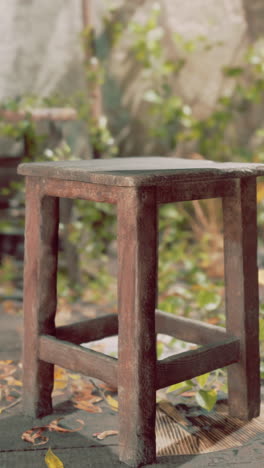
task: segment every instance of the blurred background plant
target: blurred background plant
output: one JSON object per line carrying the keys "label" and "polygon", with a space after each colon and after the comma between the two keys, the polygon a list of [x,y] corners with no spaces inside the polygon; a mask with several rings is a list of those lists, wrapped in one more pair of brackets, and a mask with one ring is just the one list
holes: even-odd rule
{"label": "blurred background plant", "polygon": [[[84,60],[85,91],[64,95],[56,95],[45,98],[25,96],[1,104],[0,135],[23,142],[23,161],[50,160],[67,160],[76,158],[73,146],[60,135],[54,139],[54,125],[51,121],[47,132],[41,132],[34,119],[34,109],[62,107],[76,109],[78,119],[83,123],[88,136],[90,156],[94,158],[122,157],[123,130],[118,127],[116,112],[109,113],[105,101],[109,100],[109,78],[108,61],[113,49],[117,50],[125,30],[128,50],[134,67],[140,70],[143,92],[142,103],[144,110],[144,117],[148,122],[144,137],[147,148],[155,147],[161,155],[180,156],[183,143],[192,148],[188,158],[206,158],[218,161],[235,161],[264,162],[264,128],[253,123],[251,127],[251,137],[246,139],[240,127],[242,117],[262,108],[264,97],[264,46],[250,45],[240,66],[228,66],[223,69],[223,76],[232,81],[231,92],[221,95],[215,106],[206,118],[197,118],[189,102],[175,90],[174,82],[186,65],[186,57],[195,53],[223,47],[221,41],[211,41],[202,34],[189,41],[175,31],[170,38],[178,52],[177,59],[172,59],[165,37],[167,33],[162,24],[160,3],[149,4],[146,17],[139,21],[132,19],[127,23],[127,16],[121,6],[110,7],[104,19],[104,27],[99,38],[87,20],[81,38]],[[166,311],[224,326],[224,279],[221,206],[218,199],[161,206],[159,216],[159,294],[158,307]],[[60,296],[71,302],[78,301],[95,302],[103,307],[109,306],[116,311],[115,293],[116,289],[116,228],[114,207],[101,203],[74,202],[63,200],[61,204],[60,243],[61,253],[58,286]],[[15,180],[1,188],[1,196],[8,198],[11,216],[0,222],[1,237],[15,229],[19,236],[23,227],[23,182]],[[21,287],[21,280],[14,265],[13,257],[18,254],[3,245],[0,274],[2,297],[9,296],[11,291]],[[209,378],[200,381],[188,382],[186,387],[197,388],[198,399],[203,400],[204,407],[210,408],[216,394],[208,384]],[[259,229],[263,231],[264,215],[264,185],[260,182],[258,190],[258,213]],[[263,360],[264,356],[264,311],[261,305],[260,336]],[[263,258],[263,245],[260,238],[259,256],[260,268],[260,283],[264,284],[262,272]],[[7,112],[24,113],[22,117],[14,121],[7,119]],[[159,355],[164,351],[164,345],[159,342]],[[175,347],[174,338],[168,344]],[[22,264],[21,251],[18,256]]]}

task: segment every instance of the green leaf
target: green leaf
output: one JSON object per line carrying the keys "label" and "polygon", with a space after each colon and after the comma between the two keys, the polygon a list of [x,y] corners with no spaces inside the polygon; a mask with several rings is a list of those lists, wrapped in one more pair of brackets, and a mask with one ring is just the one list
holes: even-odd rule
{"label": "green leaf", "polygon": [[47,453],[46,454],[45,458],[45,462],[48,468],[64,468],[64,465],[60,459],[54,454],[50,448],[49,448]]}
{"label": "green leaf", "polygon": [[214,310],[220,305],[221,301],[221,296],[217,293],[213,291],[206,289],[207,290],[202,290],[198,292],[197,300],[199,307],[203,308],[208,311],[210,311]]}
{"label": "green leaf", "polygon": [[222,392],[228,394],[228,387],[227,383],[223,382],[225,383],[222,383],[220,388]]}
{"label": "green leaf", "polygon": [[229,77],[236,77],[242,74],[244,70],[242,67],[228,67],[224,68],[224,74]]}
{"label": "green leaf", "polygon": [[162,354],[164,349],[164,344],[161,342],[157,342],[157,356],[159,359]]}
{"label": "green leaf", "polygon": [[215,404],[217,400],[217,393],[216,389],[212,389],[207,391],[205,390],[200,390],[196,393],[195,398],[197,402],[200,406],[208,411],[211,411]]}
{"label": "green leaf", "polygon": [[193,387],[193,383],[190,381],[186,382],[185,381],[175,384],[172,385],[167,388],[166,393],[170,393],[176,391],[177,391],[178,394],[180,394],[191,389]]}
{"label": "green leaf", "polygon": [[260,341],[264,341],[264,318],[260,318],[259,321],[259,339]]}
{"label": "green leaf", "polygon": [[197,377],[196,376],[196,380],[200,388],[203,388],[206,384],[210,375],[210,373],[206,373],[206,374],[201,375]]}

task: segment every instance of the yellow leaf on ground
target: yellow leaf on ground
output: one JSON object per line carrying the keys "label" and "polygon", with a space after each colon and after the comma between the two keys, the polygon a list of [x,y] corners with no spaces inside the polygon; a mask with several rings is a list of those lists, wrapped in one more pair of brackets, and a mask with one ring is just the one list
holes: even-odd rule
{"label": "yellow leaf on ground", "polygon": [[46,454],[45,458],[45,462],[48,468],[64,468],[64,465],[60,459],[54,454],[50,448],[49,448]]}
{"label": "yellow leaf on ground", "polygon": [[21,387],[22,385],[22,381],[19,380],[14,378],[15,377],[9,376],[4,379],[7,381],[8,385],[18,386]]}
{"label": "yellow leaf on ground", "polygon": [[106,395],[106,400],[110,407],[116,411],[118,411],[118,401],[115,399],[110,395]]}
{"label": "yellow leaf on ground", "polygon": [[61,390],[66,388],[68,383],[67,381],[63,381],[55,380],[54,383],[54,390]]}
{"label": "yellow leaf on ground", "polygon": [[64,389],[67,387],[68,383],[68,375],[65,369],[58,367],[60,366],[55,366],[54,375],[54,390],[59,390]]}
{"label": "yellow leaf on ground", "polygon": [[67,375],[66,371],[62,368],[58,366],[55,366],[54,373],[54,378],[60,380],[64,379],[66,378],[67,380]]}
{"label": "yellow leaf on ground", "polygon": [[69,374],[68,375],[71,379],[76,380],[80,380],[81,378],[82,377],[78,374],[67,373]]}

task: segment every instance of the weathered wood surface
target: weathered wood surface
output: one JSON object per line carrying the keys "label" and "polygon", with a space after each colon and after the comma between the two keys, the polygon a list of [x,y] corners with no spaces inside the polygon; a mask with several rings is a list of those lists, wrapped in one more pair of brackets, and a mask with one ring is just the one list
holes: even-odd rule
{"label": "weathered wood surface", "polygon": [[222,341],[226,338],[228,338],[225,328],[183,317],[180,317],[158,310],[156,312],[156,333],[163,333],[181,340],[199,345],[205,345],[215,343],[218,341]]}
{"label": "weathered wood surface", "polygon": [[215,180],[223,178],[239,178],[249,176],[264,175],[264,164],[228,163],[217,163],[205,160],[195,160],[175,158],[157,157],[138,157],[136,158],[118,158],[98,160],[64,161],[48,162],[26,163],[19,165],[18,169],[18,173],[22,175],[39,176],[50,178],[69,180],[77,180],[75,181],[120,186],[164,186],[182,181],[203,180]]}
{"label": "weathered wood surface", "polygon": [[78,322],[73,324],[62,326],[56,328],[56,337],[60,340],[68,341],[75,344],[86,343],[100,339],[118,334],[118,314],[107,314],[107,315],[93,319]]}
{"label": "weathered wood surface", "polygon": [[[81,182],[69,180],[55,179],[43,177],[38,177],[44,194],[51,196],[74,199],[85,199],[89,201],[104,202],[116,204],[119,198],[126,195],[124,193],[125,187]],[[231,196],[235,194],[236,186],[236,181],[223,179],[221,180],[205,181],[179,182],[175,185],[170,186],[158,186],[156,189],[156,199],[158,204],[192,200],[213,198],[216,197]]]}
{"label": "weathered wood surface", "polygon": [[[155,319],[156,327],[156,333],[161,333],[169,335],[184,341],[201,345],[214,343],[222,340],[226,337],[230,337],[226,332],[225,328],[183,317],[179,317],[156,309]],[[67,325],[61,326],[56,328],[56,336],[58,339],[68,341],[72,343],[78,344],[100,339],[118,334],[118,314],[108,314],[94,319],[90,319]]]}
{"label": "weathered wood surface", "polygon": [[119,315],[118,386],[120,427],[119,452],[120,460],[134,467],[153,462],[156,456],[155,442],[156,368],[156,346],[155,321],[157,258],[157,207],[154,189],[126,189],[126,196],[119,200],[118,207],[118,303]]}
{"label": "weathered wood surface", "polygon": [[113,203],[111,204],[117,203],[118,197],[122,196],[122,188],[120,187],[96,184],[74,181],[65,180],[51,179],[43,177],[39,179],[43,190],[47,195],[65,198],[76,199],[82,199],[90,201],[102,202]]}
{"label": "weathered wood surface", "polygon": [[117,359],[89,349],[60,340],[48,335],[42,335],[39,339],[39,349],[38,353],[39,359],[78,372],[80,372],[91,377],[94,377],[104,381],[114,388],[117,388]]}
{"label": "weathered wood surface", "polygon": [[24,288],[24,331],[23,364],[24,373],[23,378],[23,394],[24,410],[27,414],[38,416],[49,413],[52,409],[51,396],[53,385],[53,365],[39,360],[37,353],[39,337],[41,333],[53,334],[55,330],[54,322],[56,310],[57,259],[58,245],[58,199],[42,196],[38,180],[34,178],[27,179],[26,194],[27,201],[26,208],[25,245]]}
{"label": "weathered wood surface", "polygon": [[230,415],[244,419],[249,419],[259,415],[260,407],[260,387],[259,326],[258,276],[257,265],[257,236],[256,213],[256,178],[252,177],[237,181],[237,191],[235,197],[224,197],[223,203],[225,272],[227,331],[241,340],[241,354],[239,362],[231,366],[228,371],[228,384]]}
{"label": "weathered wood surface", "polygon": [[157,364],[157,389],[165,387],[197,376],[231,364],[239,360],[240,352],[240,344],[238,338],[228,338],[219,343],[204,346],[195,350],[192,350],[160,360]]}
{"label": "weathered wood surface", "polygon": [[[23,164],[19,166],[18,173],[29,175],[27,182],[27,203],[25,277],[24,403],[26,412],[33,415],[45,414],[51,411],[51,393],[53,381],[53,363],[103,380],[119,389],[120,459],[131,466],[137,467],[155,460],[155,390],[193,377],[218,368],[231,365],[229,372],[230,406],[232,415],[246,420],[258,415],[259,405],[258,295],[256,252],[256,176],[264,173],[264,165],[226,164],[168,158],[121,158],[112,160]],[[155,313],[157,286],[157,204],[168,202],[208,197],[209,196],[223,197],[225,253],[227,321],[226,331],[221,328],[173,317],[158,311],[155,325]],[[118,204],[118,318],[96,319],[89,331],[89,322],[57,328],[57,336],[71,340],[70,333],[75,332],[72,341],[79,343],[119,332],[119,360],[114,359],[55,338],[56,282],[58,237],[58,197],[81,198]],[[188,341],[207,346],[156,362],[156,331],[163,331]]]}
{"label": "weathered wood surface", "polygon": [[235,192],[235,180],[229,179],[222,179],[220,180],[185,181],[180,181],[175,184],[157,186],[157,203],[161,204],[164,203],[170,203],[184,201],[198,200],[203,199],[218,198],[222,197],[226,195],[233,195]]}

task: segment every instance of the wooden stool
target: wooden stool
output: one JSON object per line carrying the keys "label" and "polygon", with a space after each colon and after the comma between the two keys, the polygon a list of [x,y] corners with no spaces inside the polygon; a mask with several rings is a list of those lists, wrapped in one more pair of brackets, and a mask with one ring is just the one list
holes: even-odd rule
{"label": "wooden stool", "polygon": [[[52,412],[53,364],[58,365],[102,380],[118,388],[120,428],[120,460],[135,467],[155,461],[155,410],[157,389],[188,379],[228,365],[229,405],[231,415],[246,420],[258,416],[260,407],[259,347],[258,340],[258,294],[256,204],[256,176],[264,174],[264,165],[229,163],[214,163],[207,161],[155,157],[143,158],[123,158],[103,160],[35,163],[20,164],[18,173],[26,176],[26,210],[24,296],[25,331],[23,364],[24,374],[24,409],[26,414],[38,416]],[[223,204],[227,329],[156,311],[157,279],[157,210],[158,204],[221,197]],[[87,200],[117,204],[118,236],[118,314],[55,328],[57,259],[58,249],[59,197]],[[202,346],[195,350],[188,351],[162,360],[156,361],[156,332],[164,333]],[[80,347],[80,343],[98,339],[119,333],[118,359]]]}

